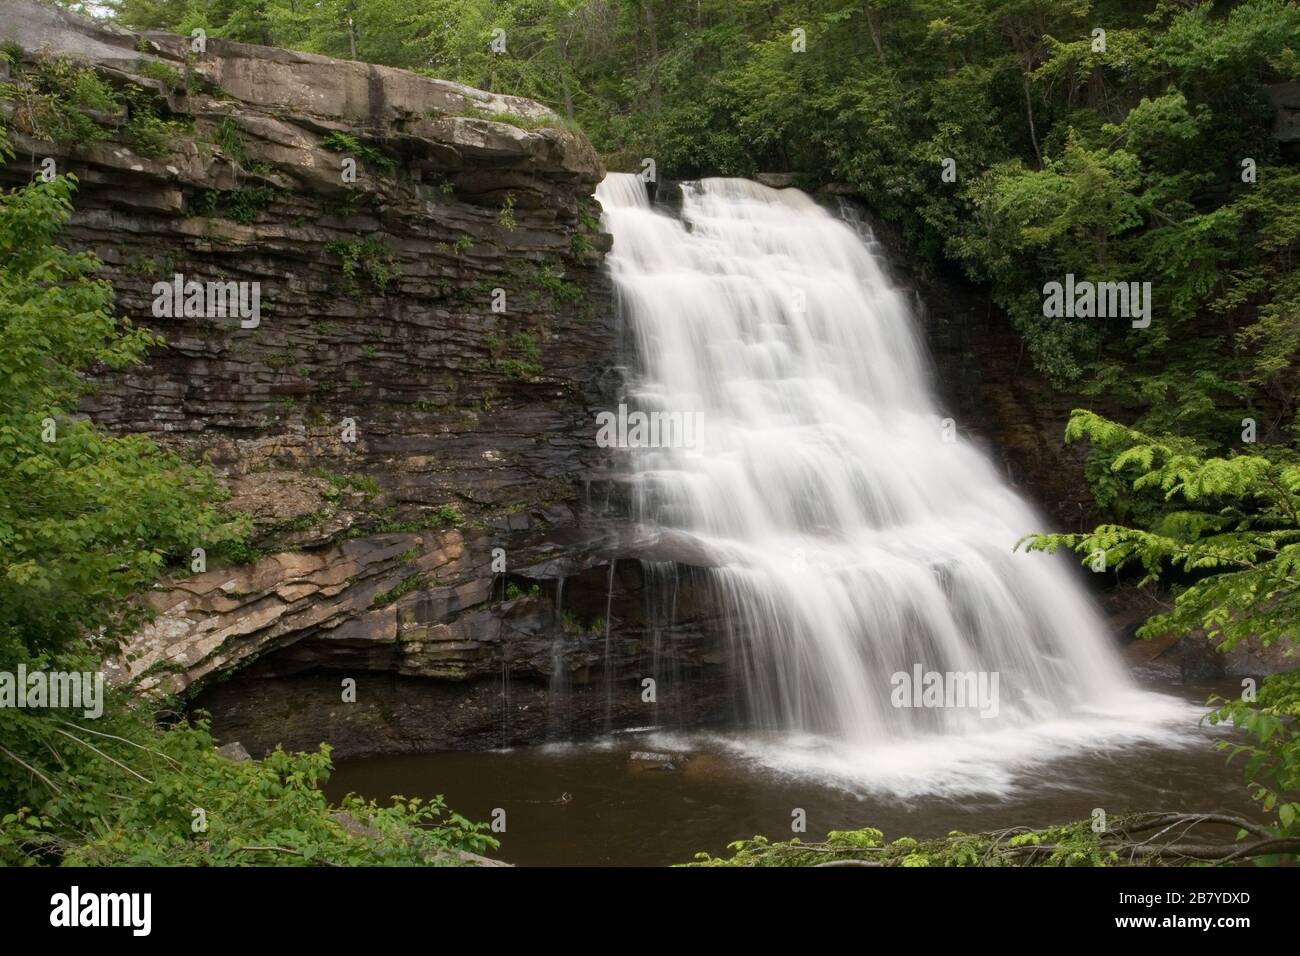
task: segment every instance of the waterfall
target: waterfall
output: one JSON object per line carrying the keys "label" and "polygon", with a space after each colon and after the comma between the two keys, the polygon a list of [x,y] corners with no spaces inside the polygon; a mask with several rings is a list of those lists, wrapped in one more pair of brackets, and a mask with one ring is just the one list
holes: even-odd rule
{"label": "waterfall", "polygon": [[[713,558],[712,580],[726,610],[750,724],[802,741],[797,754],[857,777],[952,775],[965,759],[971,774],[990,786],[990,768],[1110,739],[1136,739],[1188,715],[1182,702],[1135,689],[1091,602],[1062,558],[1014,550],[1017,540],[1045,524],[934,406],[927,364],[904,294],[892,286],[861,236],[796,189],[774,190],[746,180],[712,179],[685,185],[680,218],[653,209],[637,176],[611,173],[596,191],[615,245],[607,259],[638,362],[626,401],[631,409],[700,421],[693,442],[630,438],[623,462],[633,476],[634,517],[648,533],[667,532]],[[948,696],[923,699],[914,678],[947,680]],[[994,706],[973,706],[977,677],[992,694]]]}

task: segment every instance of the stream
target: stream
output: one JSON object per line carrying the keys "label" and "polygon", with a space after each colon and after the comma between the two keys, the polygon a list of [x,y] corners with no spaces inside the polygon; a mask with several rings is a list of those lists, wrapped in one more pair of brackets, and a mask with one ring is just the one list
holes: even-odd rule
{"label": "stream", "polygon": [[[870,767],[858,779],[825,771],[825,753],[806,740],[779,739],[751,733],[706,732],[684,735],[634,730],[583,743],[542,745],[485,752],[453,752],[340,761],[326,789],[333,799],[351,791],[383,801],[393,794],[427,797],[442,793],[450,807],[470,819],[488,821],[498,807],[507,811],[500,849],[491,855],[518,865],[665,865],[690,861],[698,851],[727,856],[727,842],[762,834],[772,839],[822,840],[827,830],[877,827],[887,838],[940,836],[952,830],[980,831],[1007,826],[1039,826],[1086,818],[1099,806],[1112,815],[1129,810],[1222,810],[1260,818],[1243,784],[1240,759],[1229,765],[1213,743],[1227,736],[1222,730],[1197,727],[1195,715],[1210,692],[1229,693],[1235,684],[1212,687],[1154,687],[1187,702],[1193,720],[1175,737],[1109,743],[1061,757],[999,764],[1003,772],[977,780],[934,772],[926,790],[917,777],[885,772],[874,780]],[[794,809],[806,811],[807,833],[791,832]],[[802,749],[809,759],[802,765],[791,757]]]}

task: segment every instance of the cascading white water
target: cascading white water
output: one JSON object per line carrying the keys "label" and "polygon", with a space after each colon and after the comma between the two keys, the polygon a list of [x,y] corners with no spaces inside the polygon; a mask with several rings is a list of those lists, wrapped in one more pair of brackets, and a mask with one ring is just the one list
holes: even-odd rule
{"label": "cascading white water", "polygon": [[[1005,768],[1072,747],[1153,735],[1157,724],[1187,717],[1183,704],[1134,689],[1088,599],[1058,558],[1014,551],[1017,540],[1044,525],[971,444],[954,437],[931,403],[926,366],[907,305],[856,233],[797,190],[774,190],[746,180],[714,179],[686,185],[680,221],[651,208],[644,184],[634,175],[610,173],[597,192],[614,245],[608,260],[641,363],[628,400],[635,408],[703,416],[695,446],[629,450],[640,520],[649,527],[692,538],[719,566],[712,572],[731,615],[730,630],[744,664],[744,696],[756,725],[804,736],[781,759],[905,789],[952,788],[958,776],[978,790],[1005,785]],[[898,707],[892,677],[925,671],[997,675],[996,717],[971,706]]]}

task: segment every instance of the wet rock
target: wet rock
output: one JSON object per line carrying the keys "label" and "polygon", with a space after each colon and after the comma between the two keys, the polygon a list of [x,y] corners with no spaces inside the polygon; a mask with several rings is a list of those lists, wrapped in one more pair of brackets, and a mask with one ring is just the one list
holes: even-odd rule
{"label": "wet rock", "polygon": [[[194,702],[213,715],[213,725],[229,736],[238,736],[256,757],[280,744],[291,750],[313,749],[328,740],[338,760],[385,754],[410,754],[449,750],[488,750],[552,740],[582,740],[600,736],[610,729],[657,724],[670,730],[716,726],[731,715],[734,703],[722,683],[703,671],[686,672],[661,684],[657,713],[641,700],[640,682],[619,676],[608,689],[600,672],[574,673],[572,683],[560,691],[547,680],[515,675],[505,684],[499,674],[456,682],[370,670],[337,670],[274,674],[277,659],[272,655],[225,681],[209,685]],[[356,702],[343,704],[341,683],[346,677],[356,680]]]}
{"label": "wet rock", "polygon": [[252,759],[247,750],[239,740],[217,747],[217,754],[225,759],[237,762],[248,761]]}
{"label": "wet rock", "polygon": [[683,199],[682,187],[680,182],[675,180],[658,179],[654,182],[647,184],[647,189],[651,202],[664,207],[672,212],[680,211]]}
{"label": "wet rock", "polygon": [[679,759],[676,755],[661,753],[641,751],[632,751],[628,758],[634,769],[645,769],[664,772],[670,772],[679,770]]}
{"label": "wet rock", "polygon": [[1278,644],[1264,646],[1255,638],[1246,638],[1228,651],[1221,650],[1199,630],[1181,638],[1168,633],[1148,640],[1135,640],[1125,646],[1123,655],[1131,667],[1155,676],[1192,683],[1210,682],[1227,678],[1258,678],[1291,670],[1296,666],[1296,656],[1287,654],[1288,647]]}

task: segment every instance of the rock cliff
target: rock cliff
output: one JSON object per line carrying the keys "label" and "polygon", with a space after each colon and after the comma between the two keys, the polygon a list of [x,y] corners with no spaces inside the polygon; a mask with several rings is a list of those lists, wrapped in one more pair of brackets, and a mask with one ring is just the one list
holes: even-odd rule
{"label": "rock cliff", "polygon": [[[225,41],[129,32],[25,0],[0,1],[7,87],[0,109],[18,157],[0,172],[6,185],[18,185],[49,168],[78,177],[75,214],[62,239],[101,257],[121,314],[165,338],[143,366],[104,378],[83,411],[108,428],[144,433],[212,463],[232,491],[228,507],[253,517],[252,551],[166,580],[147,597],[158,615],[113,662],[114,676],[144,691],[180,694],[213,711],[217,731],[254,749],[331,741],[342,754],[543,739],[558,727],[581,733],[648,719],[639,681],[659,674],[658,718],[708,719],[720,705],[719,656],[702,636],[710,609],[682,600],[673,621],[647,613],[677,580],[654,580],[622,547],[593,415],[616,399],[623,362],[601,258],[608,245],[592,193],[604,170],[586,139],[540,105],[394,69]],[[257,290],[258,317],[158,308],[160,282]],[[356,681],[355,703],[342,703],[347,679]]]}

